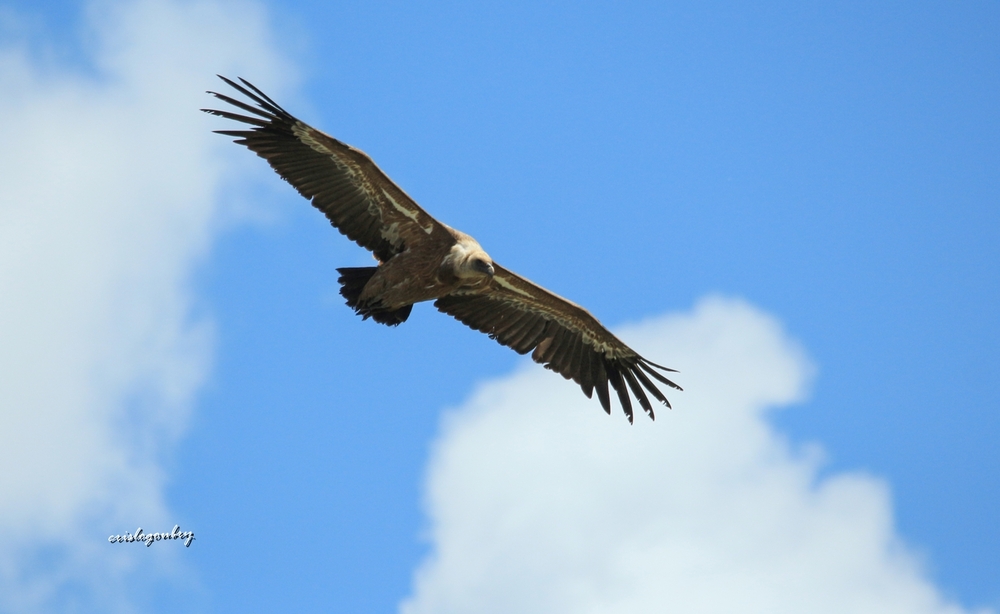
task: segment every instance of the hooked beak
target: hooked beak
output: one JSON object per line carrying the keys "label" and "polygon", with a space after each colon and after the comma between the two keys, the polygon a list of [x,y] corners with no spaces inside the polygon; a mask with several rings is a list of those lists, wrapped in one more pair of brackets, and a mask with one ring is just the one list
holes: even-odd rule
{"label": "hooked beak", "polygon": [[494,268],[491,264],[486,262],[482,260],[475,260],[474,266],[477,270],[487,275],[492,278],[495,272]]}

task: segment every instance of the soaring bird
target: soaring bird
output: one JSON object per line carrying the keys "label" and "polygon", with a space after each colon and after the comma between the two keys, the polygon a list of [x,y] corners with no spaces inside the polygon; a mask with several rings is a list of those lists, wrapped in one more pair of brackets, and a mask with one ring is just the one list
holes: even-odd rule
{"label": "soaring bird", "polygon": [[585,309],[498,265],[475,239],[434,219],[401,189],[366,154],[298,120],[244,78],[238,83],[219,75],[223,81],[251,101],[245,102],[217,92],[207,92],[247,114],[209,108],[202,111],[248,125],[248,129],[214,131],[231,137],[267,161],[276,172],[327,217],[337,230],[374,254],[378,266],[338,269],[342,295],[358,315],[392,327],[406,321],[414,303],[433,300],[436,308],[521,354],[531,353],[532,360],[578,384],[589,399],[595,390],[603,410],[611,414],[610,383],[630,423],[634,420],[629,389],[652,420],[655,412],[646,392],[669,408],[670,403],[652,379],[681,391],[680,387],[659,372],[676,372],[647,360],[623,343]]}

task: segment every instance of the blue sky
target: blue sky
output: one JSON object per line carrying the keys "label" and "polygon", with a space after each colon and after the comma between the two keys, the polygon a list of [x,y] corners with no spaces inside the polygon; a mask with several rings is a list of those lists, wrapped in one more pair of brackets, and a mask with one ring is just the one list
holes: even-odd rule
{"label": "blue sky", "polygon": [[[631,437],[695,438],[730,459],[713,417],[738,406],[755,408],[748,430],[763,429],[761,453],[730,465],[751,466],[770,454],[806,477],[798,496],[818,496],[847,477],[862,486],[842,519],[871,507],[886,513],[885,552],[902,548],[915,567],[911,584],[955,607],[1000,609],[1000,472],[997,367],[1000,351],[1000,8],[990,3],[694,4],[518,4],[147,2],[41,3],[17,0],[0,6],[0,138],[11,144],[0,166],[0,307],[0,355],[9,384],[0,394],[5,447],[0,516],[0,606],[10,611],[104,611],[239,610],[412,611],[485,610],[486,594],[521,595],[523,580],[493,573],[493,588],[449,575],[447,569],[486,565],[474,548],[461,559],[454,521],[476,498],[454,467],[480,467],[485,477],[504,459],[536,458],[523,442],[534,432],[554,451],[605,430],[627,456]],[[303,120],[367,152],[435,217],[476,237],[496,261],[587,307],[609,327],[633,331],[651,359],[681,369],[673,411],[626,431],[567,383],[425,305],[396,330],[364,322],[341,304],[334,268],[371,262],[258,159],[209,131],[227,125],[196,110],[213,103],[203,90],[223,88],[214,73],[245,76]],[[107,534],[179,525],[198,534],[191,547],[108,545]],[[473,417],[497,415],[497,458],[461,456],[480,435]],[[524,495],[525,482],[504,474],[491,480],[494,510]],[[567,392],[524,419],[497,398],[547,398],[552,385]],[[525,538],[507,567],[565,550]],[[680,476],[641,472],[637,488],[686,484]],[[744,337],[776,350],[760,354],[707,340]],[[741,500],[719,490],[711,509],[740,509]],[[670,501],[635,499],[673,519]],[[757,543],[744,563],[758,566],[769,551]],[[684,464],[686,457],[649,457],[650,464]],[[864,569],[845,553],[844,569]]]}

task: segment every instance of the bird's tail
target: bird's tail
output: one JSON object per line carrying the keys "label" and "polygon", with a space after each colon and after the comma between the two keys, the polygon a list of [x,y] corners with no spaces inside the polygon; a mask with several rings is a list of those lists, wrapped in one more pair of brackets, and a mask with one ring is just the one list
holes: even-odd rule
{"label": "bird's tail", "polygon": [[412,309],[412,304],[393,310],[386,309],[380,303],[360,302],[360,296],[366,284],[377,271],[377,267],[337,268],[340,275],[338,282],[342,285],[340,293],[346,300],[346,304],[354,310],[365,319],[371,318],[379,323],[391,326],[395,326],[406,321]]}

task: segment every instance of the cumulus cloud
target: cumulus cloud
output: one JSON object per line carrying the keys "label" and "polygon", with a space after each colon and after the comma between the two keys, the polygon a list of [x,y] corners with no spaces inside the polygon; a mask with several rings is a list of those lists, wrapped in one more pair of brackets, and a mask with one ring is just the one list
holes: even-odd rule
{"label": "cumulus cloud", "polygon": [[881,480],[859,472],[819,476],[822,455],[818,447],[793,447],[767,422],[769,410],[804,399],[813,370],[803,352],[774,319],[743,302],[716,298],[703,301],[691,314],[666,317],[624,330],[622,336],[643,354],[680,369],[685,392],[672,394],[675,410],[660,412],[656,423],[640,420],[631,428],[622,415],[607,416],[572,385],[534,366],[481,387],[468,403],[445,416],[427,473],[426,502],[432,550],[415,573],[413,595],[400,606],[403,614],[466,612],[623,613],[660,612],[863,613],[949,614],[965,611],[942,597],[895,531],[888,488]]}
{"label": "cumulus cloud", "polygon": [[[163,460],[185,428],[190,402],[211,365],[211,323],[195,315],[189,280],[193,268],[206,253],[219,219],[219,185],[229,166],[211,121],[196,110],[207,102],[204,90],[215,85],[215,72],[251,74],[280,91],[285,71],[272,43],[263,9],[251,2],[142,0],[134,2],[95,2],[87,7],[83,56],[72,69],[52,62],[53,54],[33,52],[40,46],[10,43],[0,49],[0,298],[0,606],[16,612],[60,605],[59,599],[119,608],[125,574],[137,564],[125,548],[108,548],[106,536],[141,526],[169,530],[173,522],[163,500]],[[168,556],[163,548],[143,560]]]}

